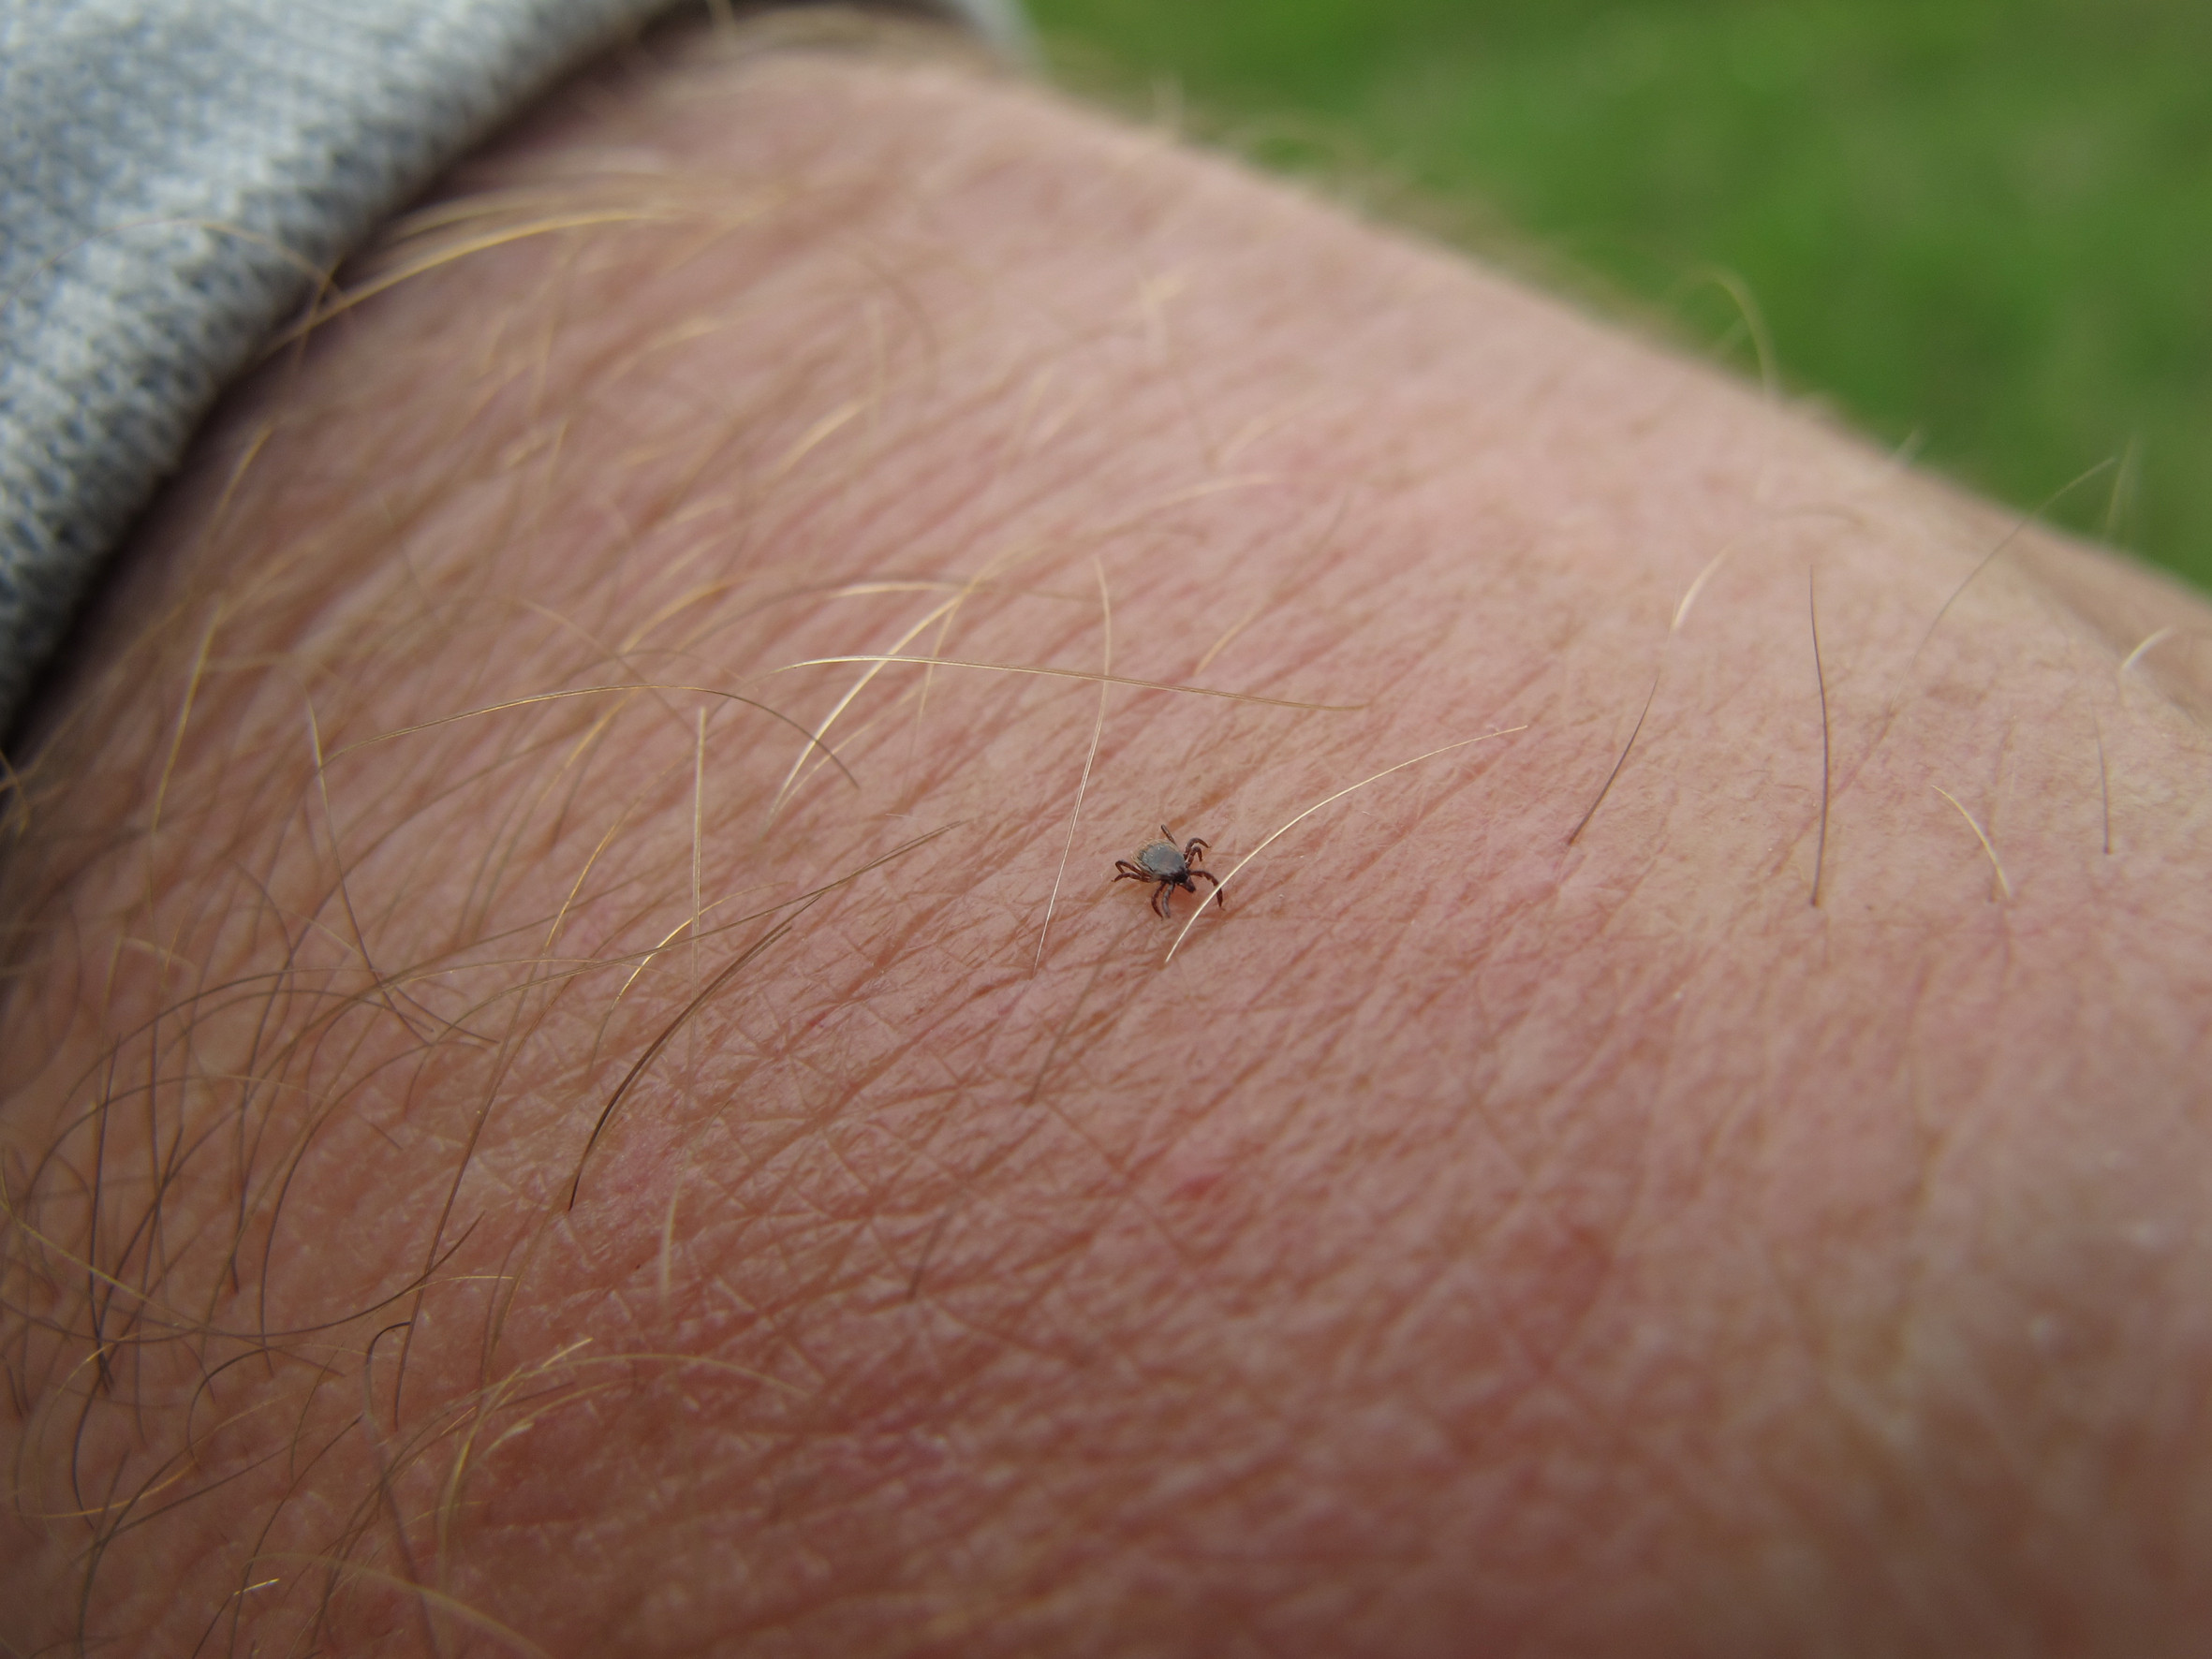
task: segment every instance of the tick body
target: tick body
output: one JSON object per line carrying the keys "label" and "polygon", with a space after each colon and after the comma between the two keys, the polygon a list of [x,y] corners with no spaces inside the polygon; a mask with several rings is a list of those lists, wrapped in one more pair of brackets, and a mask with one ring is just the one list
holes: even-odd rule
{"label": "tick body", "polygon": [[1152,842],[1139,851],[1134,860],[1116,860],[1116,880],[1133,879],[1153,884],[1152,906],[1164,918],[1170,915],[1169,903],[1172,889],[1179,888],[1197,894],[1196,878],[1202,878],[1215,888],[1214,900],[1225,908],[1217,879],[1196,862],[1207,850],[1208,843],[1195,837],[1178,848],[1171,830],[1164,824],[1160,828],[1162,839]]}

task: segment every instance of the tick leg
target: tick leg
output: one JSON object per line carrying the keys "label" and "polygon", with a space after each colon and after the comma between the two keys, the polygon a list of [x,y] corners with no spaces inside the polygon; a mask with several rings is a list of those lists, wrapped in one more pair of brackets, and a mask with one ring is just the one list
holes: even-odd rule
{"label": "tick leg", "polygon": [[[1220,882],[1208,871],[1193,867],[1188,873],[1192,876],[1201,877],[1212,884],[1215,889],[1213,896],[1215,902],[1225,909],[1225,903],[1220,891]],[[1195,886],[1191,888],[1195,893]]]}
{"label": "tick leg", "polygon": [[1116,860],[1117,874],[1113,880],[1129,879],[1150,879],[1148,874],[1126,860]]}
{"label": "tick leg", "polygon": [[1170,913],[1165,902],[1172,891],[1172,887],[1166,883],[1160,883],[1156,886],[1153,896],[1153,907],[1165,919],[1172,919]]}

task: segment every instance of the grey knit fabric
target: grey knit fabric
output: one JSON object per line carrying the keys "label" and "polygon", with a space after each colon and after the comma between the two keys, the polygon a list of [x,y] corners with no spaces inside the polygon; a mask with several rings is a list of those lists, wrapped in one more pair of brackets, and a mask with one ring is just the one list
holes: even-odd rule
{"label": "grey knit fabric", "polygon": [[[663,0],[0,0],[0,736],[113,546],[170,469],[208,407],[330,268],[489,129],[561,75],[672,5]],[[939,0],[938,6],[1018,53],[1026,46],[1017,0]]]}

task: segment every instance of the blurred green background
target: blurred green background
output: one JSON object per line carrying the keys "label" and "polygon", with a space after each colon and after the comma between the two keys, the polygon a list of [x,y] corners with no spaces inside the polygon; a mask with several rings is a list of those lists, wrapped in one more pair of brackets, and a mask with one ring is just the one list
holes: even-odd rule
{"label": "blurred green background", "polygon": [[2123,544],[2212,587],[2212,0],[1876,0],[1793,5],[1718,0],[1027,0],[1062,79],[1275,167],[1307,175],[1385,218],[1411,219],[1616,311],[1662,318],[1675,335],[1755,370],[1744,312],[1712,272],[1733,276],[1764,317],[1783,383],[1893,446],[1916,440],[1924,462],[2028,508],[2101,462],[2114,463],[2051,507],[2051,520]]}

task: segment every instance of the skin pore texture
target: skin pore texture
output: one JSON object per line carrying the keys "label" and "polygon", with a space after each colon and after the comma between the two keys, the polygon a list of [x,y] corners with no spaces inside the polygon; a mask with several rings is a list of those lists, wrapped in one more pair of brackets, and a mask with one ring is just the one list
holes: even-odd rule
{"label": "skin pore texture", "polygon": [[[2207,610],[2156,578],[1971,502],[1751,388],[1290,191],[881,30],[859,46],[753,31],[666,39],[574,87],[450,181],[232,401],[143,530],[22,748],[0,878],[7,976],[0,1016],[5,1652],[630,1655],[2165,1655],[2212,1643],[2212,1043]],[[1166,960],[1196,905],[1111,876],[1167,823],[1228,885]]]}

